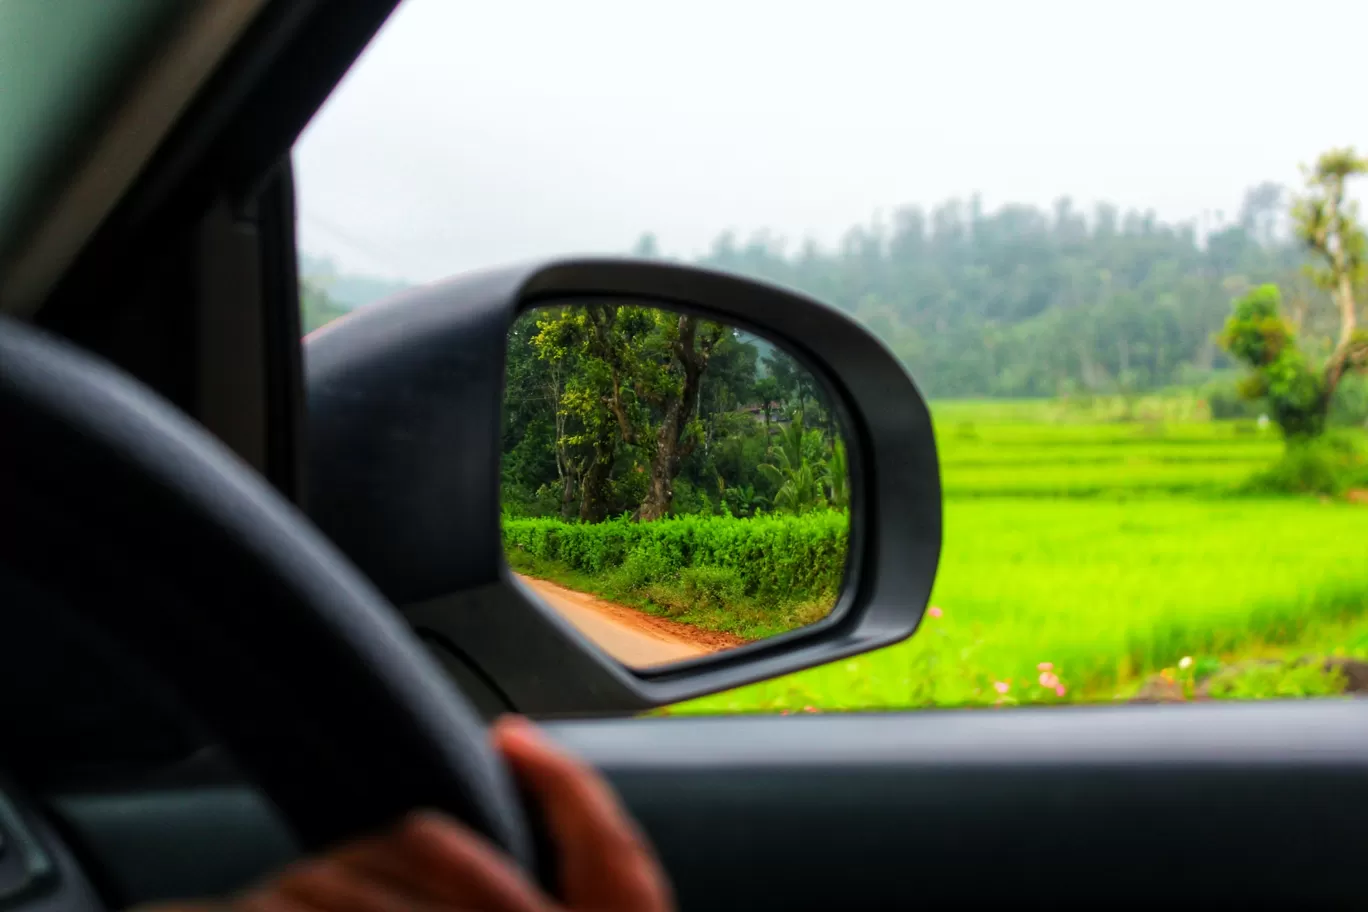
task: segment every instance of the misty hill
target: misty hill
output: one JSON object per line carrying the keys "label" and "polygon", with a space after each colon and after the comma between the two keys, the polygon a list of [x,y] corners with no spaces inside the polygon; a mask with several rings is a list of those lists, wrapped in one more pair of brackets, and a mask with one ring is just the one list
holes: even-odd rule
{"label": "misty hill", "polygon": [[[1337,317],[1329,300],[1300,273],[1304,254],[1285,232],[1286,198],[1280,186],[1265,184],[1249,190],[1236,219],[1199,237],[1195,224],[1162,222],[1153,214],[1101,204],[1085,215],[1065,197],[1048,210],[1012,204],[987,213],[977,199],[951,199],[927,211],[915,206],[896,209],[889,220],[852,228],[833,250],[809,241],[794,250],[770,232],[742,240],[730,233],[721,235],[699,263],[788,286],[844,309],[868,326],[906,363],[923,390],[932,397],[1029,397],[1138,391],[1203,383],[1231,365],[1214,341],[1235,296],[1259,282],[1277,282],[1311,338],[1333,331]],[[633,255],[666,259],[649,233],[636,244]]]}
{"label": "misty hill", "polygon": [[368,304],[411,287],[411,283],[352,273],[343,273],[333,260],[300,253],[299,260],[300,278],[327,295],[328,299],[344,311]]}

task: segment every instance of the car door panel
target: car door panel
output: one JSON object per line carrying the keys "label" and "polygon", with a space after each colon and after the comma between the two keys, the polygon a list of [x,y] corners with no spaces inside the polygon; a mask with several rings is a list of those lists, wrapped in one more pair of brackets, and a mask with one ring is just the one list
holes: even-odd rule
{"label": "car door panel", "polygon": [[[803,716],[580,720],[547,724],[551,738],[603,771],[653,840],[685,910],[883,908],[940,899],[1026,901],[1112,899],[1329,902],[1357,896],[1368,838],[1358,809],[1368,802],[1368,705],[1353,701]],[[134,793],[64,794],[52,802],[68,829],[135,902],[216,891],[249,882],[292,857],[293,843],[275,811],[247,785],[210,784],[198,790],[183,781],[162,788],[153,783]]]}

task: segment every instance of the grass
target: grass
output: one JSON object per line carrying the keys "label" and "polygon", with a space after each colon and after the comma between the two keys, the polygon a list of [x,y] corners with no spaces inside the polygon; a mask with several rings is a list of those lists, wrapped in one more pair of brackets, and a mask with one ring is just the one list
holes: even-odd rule
{"label": "grass", "polygon": [[1234,492],[1251,474],[1277,459],[1283,448],[1277,432],[1250,422],[1133,422],[1085,423],[1064,419],[1058,405],[1047,403],[990,403],[960,404],[934,410],[945,497],[949,498],[1016,497],[1062,498],[1173,495],[1221,496]]}
{"label": "grass", "polygon": [[[1089,701],[1130,698],[1155,673],[1172,673],[1184,656],[1198,656],[1197,666],[1227,666],[1249,660],[1341,655],[1368,659],[1368,507],[1334,498],[1258,495],[1249,481],[1279,462],[1284,448],[1276,431],[1251,421],[1212,422],[1195,396],[1143,399],[1131,405],[1131,422],[1121,400],[945,403],[933,406],[945,491],[945,545],[932,603],[937,609],[910,640],[884,650],[672,707],[670,713],[786,712]],[[1228,689],[1228,697],[1322,693],[1323,675],[1312,668],[1277,673],[1260,666]]]}
{"label": "grass", "polygon": [[[1280,459],[1284,447],[1276,432],[1251,421],[1211,422],[1195,398],[1141,401],[1134,411],[1149,420],[1120,421],[1120,401],[1095,401],[1085,408],[1057,402],[976,402],[933,405],[945,490],[945,545],[932,603],[938,610],[909,641],[884,650],[670,708],[673,713],[785,712],[1111,700],[1132,697],[1146,679],[1194,654],[1213,664],[1327,653],[1368,658],[1368,508],[1339,501],[1243,494],[1249,479]],[[1287,675],[1267,693],[1290,693]]]}
{"label": "grass", "polygon": [[554,582],[573,590],[593,593],[616,603],[632,607],[654,616],[667,618],[708,630],[731,634],[747,640],[763,639],[812,623],[826,616],[835,603],[835,595],[784,602],[733,596],[724,600],[686,585],[654,583],[642,588],[626,585],[615,573],[606,576],[590,574],[561,562],[542,559],[515,549],[509,549],[505,552],[511,569],[525,575]]}
{"label": "grass", "polygon": [[[1368,625],[1361,621],[1368,604],[1368,510],[1352,505],[1301,500],[1235,501],[1050,501],[1002,498],[948,502],[944,556],[932,601],[941,615],[927,618],[913,639],[885,650],[675,707],[674,712],[733,712],[747,710],[860,709],[1024,702],[1068,702],[1129,696],[1144,678],[1195,653],[1231,660],[1249,656],[1276,656],[1297,648],[1368,641]],[[1040,686],[1041,673],[1057,676],[1066,693]]]}

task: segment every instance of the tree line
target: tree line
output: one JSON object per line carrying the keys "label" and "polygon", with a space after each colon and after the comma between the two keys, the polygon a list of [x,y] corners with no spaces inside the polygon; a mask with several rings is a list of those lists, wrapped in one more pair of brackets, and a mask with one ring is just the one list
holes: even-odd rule
{"label": "tree line", "polygon": [[845,453],[825,390],[785,352],[730,326],[656,308],[609,301],[539,309],[522,316],[510,332],[502,445],[503,504],[510,513],[597,522],[624,514],[646,522],[674,514],[719,514],[747,517],[769,512],[800,514],[848,505]]}
{"label": "tree line", "polygon": [[[724,233],[700,260],[701,264],[776,282],[832,304],[855,316],[891,347],[932,398],[1002,397],[1009,398],[1130,393],[1200,385],[1239,365],[1217,338],[1234,298],[1268,282],[1279,285],[1310,336],[1332,331],[1336,317],[1324,290],[1302,272],[1307,248],[1288,226],[1289,191],[1271,182],[1248,189],[1237,215],[1201,236],[1194,222],[1165,222],[1151,212],[1126,211],[1104,202],[1085,214],[1066,196],[1048,210],[1013,203],[988,213],[978,197],[948,200],[928,211],[916,205],[896,208],[888,218],[850,229],[834,249],[809,241],[795,249],[772,233],[762,232],[746,240]],[[647,234],[635,246],[637,256],[662,256],[655,237]]]}
{"label": "tree line", "polygon": [[[768,231],[744,240],[725,232],[698,263],[783,284],[839,307],[857,317],[891,347],[932,398],[1065,396],[1136,393],[1174,387],[1192,388],[1228,376],[1217,392],[1234,400],[1234,376],[1261,358],[1223,330],[1233,301],[1267,285],[1277,286],[1276,315],[1291,329],[1286,344],[1319,364],[1346,336],[1345,319],[1363,298],[1364,277],[1352,254],[1328,285],[1325,271],[1342,249],[1333,230],[1322,243],[1306,232],[1307,198],[1327,204],[1325,171],[1318,186],[1313,167],[1301,196],[1270,182],[1249,188],[1232,220],[1219,214],[1214,228],[1200,233],[1195,222],[1165,222],[1149,211],[1125,211],[1104,202],[1085,214],[1066,196],[1047,209],[1013,204],[987,212],[979,198],[951,199],[931,208],[900,206],[891,215],[851,229],[834,249],[809,241],[795,248]],[[1365,385],[1346,381],[1358,362],[1343,357],[1333,383],[1306,385],[1300,394],[1329,407],[1352,392],[1360,399],[1355,414],[1368,410]],[[306,290],[305,323],[310,328],[334,316],[326,295],[314,286]],[[664,257],[653,235],[646,234],[632,251],[637,256]],[[1245,393],[1266,395],[1277,384],[1246,381]],[[1333,217],[1358,224],[1344,196]],[[1273,305],[1264,302],[1246,314],[1253,319]],[[1352,149],[1328,153],[1353,163]],[[1340,184],[1361,172],[1350,166]]]}

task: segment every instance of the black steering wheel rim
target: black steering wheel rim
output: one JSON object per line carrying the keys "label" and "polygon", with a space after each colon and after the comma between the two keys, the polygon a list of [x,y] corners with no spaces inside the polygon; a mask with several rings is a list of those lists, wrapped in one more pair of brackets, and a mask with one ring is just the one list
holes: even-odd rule
{"label": "black steering wheel rim", "polygon": [[528,827],[511,776],[490,746],[482,721],[383,596],[296,510],[220,442],[151,391],[101,360],[8,318],[0,318],[0,500],[9,516],[0,526],[0,560],[49,589],[85,620],[118,641],[170,685],[281,812],[307,851],[381,827],[415,806],[441,809],[492,840],[528,871],[534,871]]}

